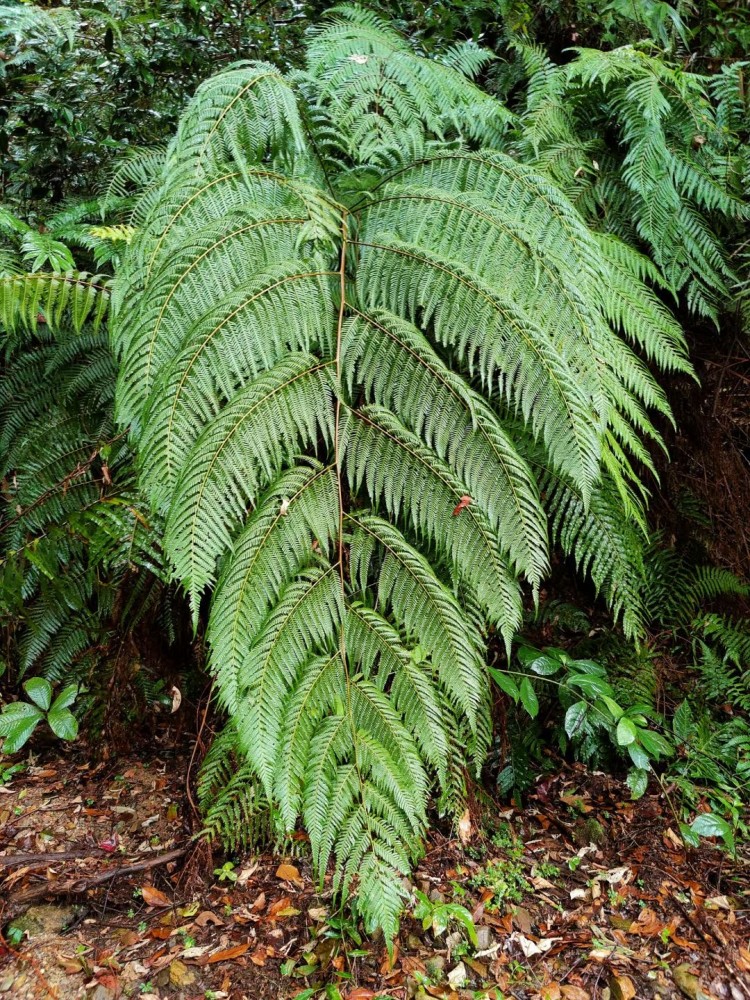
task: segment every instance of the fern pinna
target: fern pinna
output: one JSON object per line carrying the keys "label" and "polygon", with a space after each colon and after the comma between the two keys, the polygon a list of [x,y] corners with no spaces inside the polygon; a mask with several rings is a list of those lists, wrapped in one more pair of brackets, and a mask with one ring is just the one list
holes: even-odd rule
{"label": "fern pinna", "polygon": [[138,443],[142,486],[166,518],[165,549],[197,615],[205,591],[212,589],[207,639],[220,702],[232,719],[239,748],[259,789],[256,799],[273,803],[283,830],[303,819],[321,880],[334,858],[336,890],[346,893],[357,880],[360,912],[392,938],[403,899],[402,879],[419,853],[430,791],[437,784],[444,807],[458,805],[465,766],[480,767],[489,737],[489,692],[484,650],[491,631],[509,643],[521,620],[521,586],[537,590],[548,569],[548,525],[635,632],[640,622],[642,488],[633,465],[649,460],[645,440],[660,440],[647,412],[670,413],[664,396],[639,353],[667,368],[688,369],[680,329],[641,279],[649,269],[631,248],[592,233],[553,182],[499,150],[509,113],[468,78],[486,61],[483,52],[467,44],[429,61],[368,12],[342,7],[310,37],[306,70],[286,77],[267,63],[240,63],[203,84],[187,110],[168,154],[161,187],[144,200],[114,298],[114,344],[121,360],[116,412]]}

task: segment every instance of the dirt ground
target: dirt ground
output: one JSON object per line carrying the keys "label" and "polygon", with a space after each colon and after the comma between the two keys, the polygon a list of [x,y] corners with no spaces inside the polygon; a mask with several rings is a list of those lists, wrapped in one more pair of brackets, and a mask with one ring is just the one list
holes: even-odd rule
{"label": "dirt ground", "polygon": [[190,838],[196,825],[185,789],[188,754],[164,744],[148,756],[93,764],[84,746],[28,760],[24,770],[0,783],[0,897],[1,903],[0,998],[185,998],[372,1000],[376,997],[458,1000],[500,1000],[505,997],[564,1000],[663,998],[750,1000],[750,866],[747,858],[731,859],[714,844],[686,851],[658,787],[635,804],[618,781],[569,766],[540,783],[521,809],[498,806],[480,817],[467,814],[460,826],[461,841],[435,832],[409,887],[413,901],[391,956],[382,941],[365,938],[345,916],[332,910],[330,891],[316,892],[303,838],[297,855],[226,858]]}

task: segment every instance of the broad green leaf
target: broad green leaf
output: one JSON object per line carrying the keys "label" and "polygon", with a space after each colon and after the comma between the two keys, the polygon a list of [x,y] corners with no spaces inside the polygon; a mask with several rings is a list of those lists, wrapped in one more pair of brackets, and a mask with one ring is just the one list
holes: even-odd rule
{"label": "broad green leaf", "polygon": [[546,655],[543,655],[538,657],[528,665],[531,671],[541,676],[551,676],[558,672],[562,666],[559,660]]}
{"label": "broad green leaf", "polygon": [[712,812],[699,814],[690,825],[690,829],[697,835],[703,837],[720,837],[725,838],[732,835],[732,830],[729,824],[723,819]]}
{"label": "broad green leaf", "polygon": [[44,717],[44,713],[36,706],[22,701],[16,701],[5,706],[0,714],[0,736],[4,735],[7,727],[13,725],[21,719],[30,718],[40,719]]}
{"label": "broad green leaf", "polygon": [[490,667],[489,670],[491,676],[501,690],[517,703],[519,699],[519,690],[516,681],[509,675],[500,670]]}
{"label": "broad green leaf", "polygon": [[652,756],[658,759],[662,756],[671,756],[673,752],[673,747],[669,740],[662,735],[649,729],[640,729],[639,733],[641,745]]}
{"label": "broad green leaf", "polygon": [[680,824],[679,827],[680,834],[687,845],[696,848],[700,846],[700,837],[686,824]]}
{"label": "broad green leaf", "polygon": [[629,770],[626,781],[629,788],[633,799],[638,799],[644,795],[647,789],[649,778],[649,771],[637,767]]}
{"label": "broad green leaf", "polygon": [[66,708],[57,708],[53,707],[49,712],[47,716],[47,720],[52,730],[59,738],[70,742],[76,738],[78,731],[78,722],[70,711]]}
{"label": "broad green leaf", "polygon": [[613,693],[611,686],[605,681],[597,676],[589,674],[573,674],[568,677],[567,684],[572,687],[577,687],[586,692],[595,696],[607,696],[611,697]]}
{"label": "broad green leaf", "polygon": [[602,693],[601,699],[611,714],[615,723],[624,715],[624,709],[610,696]]}
{"label": "broad green leaf", "polygon": [[528,713],[533,719],[537,716],[539,709],[539,704],[537,696],[533,686],[529,678],[524,677],[520,684],[519,693],[521,702]]}
{"label": "broad green leaf", "polygon": [[564,722],[565,730],[568,736],[572,738],[580,733],[584,730],[587,712],[589,707],[585,701],[579,701],[569,707],[566,713]]}
{"label": "broad green leaf", "polygon": [[621,746],[627,746],[635,743],[638,739],[639,735],[639,731],[635,724],[628,717],[622,717],[617,725],[616,734],[617,743]]}
{"label": "broad green leaf", "polygon": [[578,659],[572,661],[570,665],[571,669],[581,673],[602,677],[606,677],[607,673],[606,668],[600,664],[594,661],[586,659]]}
{"label": "broad green leaf", "polygon": [[51,712],[62,709],[69,708],[74,702],[78,694],[79,688],[77,684],[72,684],[67,686],[58,694],[53,703],[51,708]]}
{"label": "broad green leaf", "polygon": [[15,702],[5,708],[0,717],[0,737],[4,737],[2,749],[3,753],[10,754],[17,752],[27,741],[40,721],[44,717],[42,712],[33,705],[23,702]]}
{"label": "broad green leaf", "polygon": [[32,677],[23,684],[24,689],[35,704],[45,711],[50,707],[52,696],[52,686],[45,678],[39,677]]}
{"label": "broad green leaf", "polygon": [[648,770],[650,766],[650,758],[643,748],[637,743],[633,743],[628,746],[628,753],[633,763],[637,769]]}

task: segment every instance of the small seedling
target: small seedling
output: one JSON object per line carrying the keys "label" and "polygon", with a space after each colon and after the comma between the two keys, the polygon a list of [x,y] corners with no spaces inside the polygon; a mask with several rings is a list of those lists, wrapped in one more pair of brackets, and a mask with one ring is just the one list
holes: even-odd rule
{"label": "small seedling", "polygon": [[235,866],[234,862],[228,861],[220,868],[214,869],[214,874],[220,882],[227,882],[236,883],[239,875],[234,871]]}
{"label": "small seedling", "polygon": [[476,929],[470,912],[464,907],[458,904],[432,901],[423,892],[416,890],[415,894],[417,902],[414,912],[415,919],[421,920],[424,930],[431,929],[436,936],[442,935],[452,922],[461,926],[465,932],[471,944],[475,947],[477,946],[477,938]]}

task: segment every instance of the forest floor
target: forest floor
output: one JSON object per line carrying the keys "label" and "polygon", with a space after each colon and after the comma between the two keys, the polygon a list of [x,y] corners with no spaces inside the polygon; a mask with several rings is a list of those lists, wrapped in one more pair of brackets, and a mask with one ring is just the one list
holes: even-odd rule
{"label": "forest floor", "polygon": [[[0,998],[143,998],[290,1000],[294,997],[353,1000],[425,998],[499,1000],[503,997],[567,1000],[655,998],[750,1000],[750,862],[733,861],[714,845],[686,851],[659,787],[634,804],[619,781],[569,766],[539,783],[522,808],[484,809],[483,826],[466,816],[461,828],[463,842],[435,832],[410,887],[425,894],[419,919],[406,916],[392,957],[381,940],[363,939],[329,910],[330,893],[317,894],[303,840],[295,857],[263,856],[232,859],[228,864],[191,840],[193,810],[185,790],[189,763],[184,739],[165,739],[147,755],[96,764],[83,745],[34,758],[0,787]],[[470,943],[469,912],[477,930],[477,943]]]}

